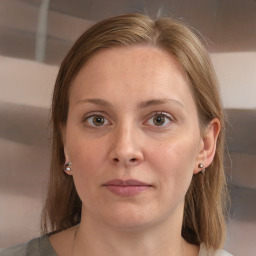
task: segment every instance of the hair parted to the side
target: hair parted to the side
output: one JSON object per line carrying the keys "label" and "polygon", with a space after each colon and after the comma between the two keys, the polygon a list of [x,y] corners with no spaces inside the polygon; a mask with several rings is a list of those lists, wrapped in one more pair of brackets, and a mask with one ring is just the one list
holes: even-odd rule
{"label": "hair parted to the side", "polygon": [[202,132],[205,126],[214,118],[219,118],[221,125],[221,130],[217,142],[216,152],[213,162],[207,169],[204,175],[194,175],[186,196],[182,232],[182,236],[189,242],[195,244],[205,243],[208,248],[212,247],[216,249],[222,247],[225,237],[225,221],[223,212],[225,208],[226,192],[226,183],[223,166],[224,130],[223,112],[215,73],[206,51],[198,38],[188,26],[179,21],[169,18],[160,18],[155,21],[146,15],[138,14],[128,14],[101,21],[82,34],[68,53],[61,65],[55,85],[52,103],[52,127],[53,131],[51,171],[47,198],[42,216],[42,229],[44,233],[51,231],[57,232],[68,228],[79,223],[81,216],[81,202],[77,194],[72,177],[63,173],[63,167],[65,160],[61,131],[61,127],[65,126],[67,119],[69,104],[69,90],[75,77],[83,65],[95,54],[103,49],[118,47],[128,47],[140,45],[145,45],[159,48],[176,57],[185,72],[196,103]]}

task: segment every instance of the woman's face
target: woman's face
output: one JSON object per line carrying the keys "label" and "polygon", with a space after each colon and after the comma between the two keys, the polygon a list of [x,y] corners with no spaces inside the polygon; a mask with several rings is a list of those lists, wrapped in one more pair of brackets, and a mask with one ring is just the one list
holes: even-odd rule
{"label": "woman's face", "polygon": [[181,222],[182,218],[185,194],[190,184],[193,174],[199,171],[197,165],[202,154],[203,142],[200,133],[198,117],[195,103],[184,73],[175,58],[157,48],[142,46],[143,47],[119,48],[103,50],[92,57],[89,61],[80,71],[73,82],[70,92],[68,117],[66,126],[63,130],[66,161],[72,161],[72,169],[70,173],[73,177],[77,191],[82,201],[85,218],[123,229],[129,229],[149,226],[168,221]]}

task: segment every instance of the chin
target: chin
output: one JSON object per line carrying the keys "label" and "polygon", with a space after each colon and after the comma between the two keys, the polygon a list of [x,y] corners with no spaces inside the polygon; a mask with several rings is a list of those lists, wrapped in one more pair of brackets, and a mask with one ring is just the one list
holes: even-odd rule
{"label": "chin", "polygon": [[113,227],[113,228],[125,231],[129,231],[142,230],[152,225],[156,220],[157,219],[152,212],[153,211],[147,211],[139,209],[136,207],[123,207],[120,209],[112,209],[107,214],[105,211],[105,215],[101,217],[103,217],[108,225]]}

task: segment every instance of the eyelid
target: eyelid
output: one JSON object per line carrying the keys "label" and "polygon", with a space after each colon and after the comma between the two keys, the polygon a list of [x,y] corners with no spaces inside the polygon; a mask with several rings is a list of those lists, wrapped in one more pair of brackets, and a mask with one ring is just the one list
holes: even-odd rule
{"label": "eyelid", "polygon": [[152,117],[156,115],[163,115],[170,119],[170,120],[174,121],[174,117],[169,113],[164,111],[155,111],[151,112],[148,116],[148,117]]}

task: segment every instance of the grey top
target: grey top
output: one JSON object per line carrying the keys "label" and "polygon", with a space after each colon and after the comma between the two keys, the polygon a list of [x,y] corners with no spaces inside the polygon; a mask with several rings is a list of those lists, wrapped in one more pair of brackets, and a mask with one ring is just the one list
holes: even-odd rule
{"label": "grey top", "polygon": [[[10,248],[4,249],[4,250],[0,252],[0,256],[57,256],[57,254],[54,250],[50,243],[48,234],[46,234],[41,237],[37,238],[34,239],[25,244],[18,245]],[[207,251],[203,243],[200,246],[199,256],[232,256],[232,255],[223,250],[213,251]]]}
{"label": "grey top", "polygon": [[57,254],[54,250],[50,243],[48,234],[47,234],[37,238],[36,238],[32,240],[27,243],[18,245],[5,249],[4,250],[0,252],[0,256],[57,256]]}

